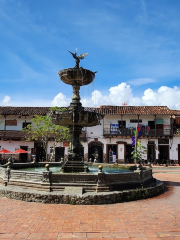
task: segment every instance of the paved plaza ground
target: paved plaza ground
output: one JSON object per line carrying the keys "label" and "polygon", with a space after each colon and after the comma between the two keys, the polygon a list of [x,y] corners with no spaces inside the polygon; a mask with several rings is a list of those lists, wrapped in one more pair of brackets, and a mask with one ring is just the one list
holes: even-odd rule
{"label": "paved plaza ground", "polygon": [[90,240],[101,239],[105,238],[105,240],[111,239],[130,240],[143,240],[141,239],[151,240],[164,239],[162,240],[180,239],[180,166],[173,166],[171,167],[153,167],[154,177],[164,181],[169,190],[163,194],[154,198],[129,202],[107,205],[85,206],[77,205],[62,205],[44,204],[25,202],[4,198],[0,198],[0,240],[5,239],[29,239],[27,240],[38,239],[48,240],[63,239],[67,240],[72,239]]}

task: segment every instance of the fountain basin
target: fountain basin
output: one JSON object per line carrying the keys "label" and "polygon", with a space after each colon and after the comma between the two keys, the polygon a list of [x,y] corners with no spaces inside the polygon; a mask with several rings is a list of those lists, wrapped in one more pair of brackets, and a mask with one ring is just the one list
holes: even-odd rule
{"label": "fountain basin", "polygon": [[80,68],[72,68],[64,69],[58,72],[60,79],[65,83],[71,85],[75,85],[82,86],[90,84],[94,79],[95,77],[95,73],[89,70],[85,69],[84,70],[81,66]]}
{"label": "fountain basin", "polygon": [[71,110],[67,111],[67,110],[65,111],[55,111],[51,116],[52,122],[57,125],[65,126],[66,127],[73,126],[91,127],[99,124],[99,122],[102,118],[102,115],[98,113],[94,112],[84,111],[74,112]]}
{"label": "fountain basin", "polygon": [[[119,190],[126,189],[138,188],[146,185],[147,184],[153,183],[152,170],[151,168],[144,168],[143,170],[137,171],[137,170],[129,172],[113,173],[97,172],[93,174],[91,173],[54,173],[50,171],[37,172],[25,171],[18,170],[18,165],[19,164],[12,164],[11,169],[7,168],[0,167],[0,180],[1,184],[11,186],[19,186],[27,188],[32,188],[49,191],[64,191],[66,187],[81,187],[83,192],[103,192]],[[38,165],[37,163],[33,163],[30,165],[29,163],[28,167],[34,167]],[[17,170],[12,170],[16,168]]]}

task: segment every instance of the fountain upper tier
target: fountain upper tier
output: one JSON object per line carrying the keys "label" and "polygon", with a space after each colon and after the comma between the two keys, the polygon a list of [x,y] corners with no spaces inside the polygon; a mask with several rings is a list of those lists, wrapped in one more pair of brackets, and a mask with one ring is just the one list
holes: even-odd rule
{"label": "fountain upper tier", "polygon": [[100,114],[95,112],[83,111],[84,110],[78,111],[67,110],[65,111],[56,111],[52,113],[51,117],[54,124],[63,126],[68,127],[77,126],[86,127],[90,127],[98,125],[103,116]]}
{"label": "fountain upper tier", "polygon": [[80,68],[72,68],[64,69],[58,72],[60,79],[65,83],[71,85],[76,85],[81,86],[90,84],[93,81],[95,77],[95,73],[89,70],[85,69],[84,70],[81,66]]}

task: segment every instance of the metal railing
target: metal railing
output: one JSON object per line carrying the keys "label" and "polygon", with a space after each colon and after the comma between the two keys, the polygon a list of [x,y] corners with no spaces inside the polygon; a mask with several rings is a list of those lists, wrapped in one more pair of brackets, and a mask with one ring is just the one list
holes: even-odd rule
{"label": "metal railing", "polygon": [[[113,128],[114,129],[110,128],[106,128],[104,129],[103,130],[103,135],[107,135],[122,136],[134,136],[134,131],[133,129],[123,128],[125,129]],[[149,131],[142,129],[141,130],[139,136],[172,136],[173,134],[173,130],[171,129],[150,129]]]}

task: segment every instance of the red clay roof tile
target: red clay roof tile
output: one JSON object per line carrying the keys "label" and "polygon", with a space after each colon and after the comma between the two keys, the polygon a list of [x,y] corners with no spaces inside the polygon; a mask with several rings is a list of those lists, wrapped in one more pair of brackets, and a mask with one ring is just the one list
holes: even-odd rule
{"label": "red clay roof tile", "polygon": [[[180,111],[178,110],[171,110],[166,106],[101,106],[98,108],[85,107],[84,109],[90,111],[95,111],[104,115],[179,115]],[[50,112],[50,107],[11,107],[9,106],[3,107],[4,106],[0,107],[0,115],[22,115],[26,116],[33,115],[45,115]]]}

